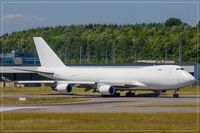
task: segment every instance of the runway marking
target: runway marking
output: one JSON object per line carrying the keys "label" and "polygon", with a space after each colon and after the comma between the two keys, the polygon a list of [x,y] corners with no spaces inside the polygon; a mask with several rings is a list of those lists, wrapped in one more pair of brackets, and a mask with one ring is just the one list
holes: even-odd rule
{"label": "runway marking", "polygon": [[42,109],[46,108],[50,108],[48,107],[37,107],[31,106],[33,107],[2,107],[0,108],[0,112],[13,111],[14,110],[27,109],[38,109],[41,108],[39,109],[44,108]]}

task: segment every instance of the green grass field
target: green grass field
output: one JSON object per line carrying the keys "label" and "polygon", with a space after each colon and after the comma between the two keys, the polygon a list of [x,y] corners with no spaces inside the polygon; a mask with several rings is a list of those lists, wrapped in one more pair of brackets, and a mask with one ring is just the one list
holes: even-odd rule
{"label": "green grass field", "polygon": [[156,130],[193,130],[197,130],[197,113],[38,113],[33,112],[29,113],[3,113],[3,129],[6,130]]}
{"label": "green grass field", "polygon": [[[25,87],[23,88],[1,88],[0,91],[1,93],[6,94],[57,94],[60,92],[52,91],[50,87]],[[187,86],[189,87],[181,88],[178,93],[181,95],[197,95],[198,90],[200,94],[200,87],[194,86],[195,87],[191,86]],[[93,91],[92,90],[85,92],[83,88],[77,88],[75,87],[71,93],[78,94],[88,94],[101,95],[97,92],[93,93]],[[136,94],[139,94],[152,93],[152,91],[136,91]],[[172,95],[174,91],[173,90],[169,90],[165,93],[161,95]],[[122,95],[126,93],[124,92],[122,92]]]}
{"label": "green grass field", "polygon": [[91,99],[85,98],[77,98],[61,97],[30,97],[26,98],[26,101],[20,101],[19,98],[11,97],[5,97],[2,99],[0,99],[1,103],[6,104],[18,104],[16,105],[23,104],[50,104],[65,103],[70,103],[79,102],[88,101]]}
{"label": "green grass field", "polygon": [[50,87],[24,87],[20,88],[14,87],[16,88],[0,88],[1,92],[1,93],[6,94],[54,94],[58,93],[56,91],[52,91]]}
{"label": "green grass field", "polygon": [[[16,130],[21,133],[23,129],[26,130],[22,132],[38,132],[37,130],[44,132],[53,132],[53,130],[56,132],[66,132],[70,131],[70,133],[79,131],[80,132],[100,132],[98,133],[107,132],[118,132],[122,133],[128,131],[143,133],[147,132],[166,133],[180,133],[184,132],[191,133],[197,133],[197,117],[197,113],[59,113],[37,112],[3,112],[4,115],[0,115],[0,120],[3,116],[3,132],[15,132]],[[60,103],[77,102],[87,100],[91,99],[73,98],[36,98],[32,97],[27,99],[26,103],[24,102],[19,102],[18,98],[10,97],[5,97],[3,103],[6,104],[33,104],[56,103]],[[53,92],[50,88],[46,87],[40,87],[38,88],[32,87],[28,88],[4,88],[1,92],[3,91],[4,94],[28,94],[26,95],[35,94],[58,94],[58,92]],[[197,87],[190,86],[180,90],[178,94],[182,95],[190,94],[197,95]],[[99,93],[93,93],[92,91],[86,92],[82,89],[75,88],[72,93],[77,94],[92,94],[99,95]],[[197,107],[193,104],[187,104],[179,105],[174,104],[170,105],[162,105],[162,107]],[[149,91],[137,91],[136,94],[145,93],[152,93]],[[163,95],[172,95],[173,91],[169,91]],[[149,106],[148,104],[144,107]],[[159,107],[161,105],[156,105]]]}

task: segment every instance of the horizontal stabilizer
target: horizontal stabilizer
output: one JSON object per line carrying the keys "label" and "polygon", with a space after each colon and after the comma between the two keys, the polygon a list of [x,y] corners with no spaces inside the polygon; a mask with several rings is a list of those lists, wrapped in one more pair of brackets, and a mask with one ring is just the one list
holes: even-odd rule
{"label": "horizontal stabilizer", "polygon": [[31,72],[34,73],[38,73],[51,74],[55,74],[53,72],[45,71],[34,70],[28,69],[14,68],[14,69],[18,70]]}
{"label": "horizontal stabilizer", "polygon": [[15,81],[16,83],[25,84],[39,83],[51,83],[49,84],[54,83],[57,81],[49,80],[41,80],[37,81],[31,80],[29,81]]}

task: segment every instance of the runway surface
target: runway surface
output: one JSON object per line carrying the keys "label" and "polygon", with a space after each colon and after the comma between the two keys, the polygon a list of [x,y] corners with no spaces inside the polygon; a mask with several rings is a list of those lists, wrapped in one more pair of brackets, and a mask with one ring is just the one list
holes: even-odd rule
{"label": "runway surface", "polygon": [[[102,97],[94,95],[12,95],[6,94],[8,95],[4,95],[4,97],[37,97],[66,97],[77,98],[75,97],[82,98],[90,98],[91,100],[89,101],[77,103],[52,104],[22,105],[3,105],[0,109],[0,111],[9,112],[63,112],[67,112],[88,113],[92,112],[93,113],[98,113],[127,112],[147,113],[168,112],[179,112],[183,113],[188,112],[200,112],[200,107],[177,107],[169,106],[170,104],[173,105],[192,104],[196,104],[197,105],[198,100],[200,96],[190,95],[183,95],[178,98],[172,98],[172,96],[149,97],[141,97],[143,96],[137,97]],[[160,106],[158,105],[162,105],[162,107]],[[143,107],[140,106],[145,106]]]}

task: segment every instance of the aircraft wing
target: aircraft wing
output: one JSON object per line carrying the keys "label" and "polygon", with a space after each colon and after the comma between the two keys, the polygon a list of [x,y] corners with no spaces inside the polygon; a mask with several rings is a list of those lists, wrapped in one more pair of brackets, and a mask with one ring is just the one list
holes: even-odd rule
{"label": "aircraft wing", "polygon": [[58,83],[62,83],[60,84],[64,83],[76,85],[89,85],[102,84],[106,84],[114,86],[129,87],[142,87],[146,86],[146,85],[138,81],[120,81],[122,80],[118,81],[111,81],[107,80],[109,81],[100,81],[96,82],[84,81],[58,81]]}
{"label": "aircraft wing", "polygon": [[93,85],[96,83],[94,82],[77,81],[63,81],[49,80],[31,80],[27,81],[14,81],[17,83],[27,84],[32,83],[50,83],[54,84],[52,83],[65,84],[70,84],[77,85],[75,84],[79,85],[83,84],[84,85]]}
{"label": "aircraft wing", "polygon": [[124,88],[139,87],[145,87],[146,85],[141,82],[137,81],[120,81],[122,80],[118,81],[100,81],[96,82],[84,81],[64,81],[48,80],[41,80],[37,81],[33,80],[29,80],[31,81],[14,81],[17,83],[25,84],[36,83],[40,83],[55,84],[53,83],[62,84],[69,84],[77,86],[75,87],[84,88],[88,88],[92,89],[93,84],[94,85],[101,84],[105,84],[110,85],[115,87]]}
{"label": "aircraft wing", "polygon": [[147,86],[143,83],[138,81],[123,81],[119,80],[121,81],[100,81],[100,83],[107,84],[114,86],[121,87],[143,87]]}

